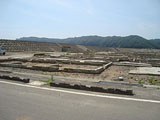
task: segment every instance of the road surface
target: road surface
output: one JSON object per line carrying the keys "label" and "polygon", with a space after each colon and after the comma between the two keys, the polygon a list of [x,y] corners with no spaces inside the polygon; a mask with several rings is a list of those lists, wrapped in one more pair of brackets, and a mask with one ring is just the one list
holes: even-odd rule
{"label": "road surface", "polygon": [[[0,120],[160,120],[160,102],[149,101],[132,99],[123,99],[123,97],[119,99],[116,95],[106,94],[101,95],[100,93],[97,93],[81,91],[70,90],[70,92],[64,92],[69,90],[67,89],[62,89],[55,88],[59,90],[50,90],[50,88],[46,89],[42,89],[38,87],[31,87],[23,85],[15,84],[10,84],[9,82],[0,82]],[[107,97],[102,97],[106,95],[111,96],[111,98]],[[1,81],[6,81],[4,80],[0,80]]]}

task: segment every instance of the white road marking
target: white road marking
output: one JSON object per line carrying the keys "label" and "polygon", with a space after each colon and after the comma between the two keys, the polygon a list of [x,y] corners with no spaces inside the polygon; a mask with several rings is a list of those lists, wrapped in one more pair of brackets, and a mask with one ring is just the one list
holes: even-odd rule
{"label": "white road marking", "polygon": [[82,95],[96,97],[106,98],[115,99],[123,100],[134,101],[144,102],[155,103],[160,103],[160,101],[154,100],[141,99],[131,98],[124,97],[112,96],[102,95],[96,94],[92,94],[81,92],[73,91],[63,90],[59,89],[49,88],[42,87],[34,86],[23,84],[16,83],[4,81],[0,81],[0,83],[9,84],[13,85],[26,87],[31,88],[35,88],[44,90],[55,91],[60,92],[73,94]]}

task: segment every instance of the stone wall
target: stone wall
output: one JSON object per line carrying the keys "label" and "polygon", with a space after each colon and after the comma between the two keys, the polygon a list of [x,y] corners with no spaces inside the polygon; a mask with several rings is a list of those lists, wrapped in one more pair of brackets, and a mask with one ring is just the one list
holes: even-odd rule
{"label": "stone wall", "polygon": [[0,40],[0,46],[4,47],[5,50],[11,52],[16,52],[31,51],[35,51],[50,52],[54,51],[61,52],[63,47],[63,46],[67,46],[71,48],[67,51],[70,52],[82,52],[86,51],[84,50],[76,45],[64,44],[55,43],[41,42],[36,42],[26,41],[10,40]]}
{"label": "stone wall", "polygon": [[40,42],[31,42],[25,41],[9,40],[0,40],[0,46],[5,47],[3,48],[7,51],[19,52],[20,51],[60,51],[61,49],[58,45],[54,43]]}
{"label": "stone wall", "polygon": [[94,52],[101,51],[105,51],[112,50],[114,49],[111,49],[104,47],[89,46],[77,45],[65,44],[61,43],[57,43],[41,42],[35,42],[27,41],[11,40],[4,40],[0,39],[0,46],[4,47],[4,48],[6,51],[15,52],[32,51],[36,51],[51,52],[53,51],[62,52],[62,48],[65,46],[68,46],[69,48],[67,52],[85,52],[86,50],[90,50]]}

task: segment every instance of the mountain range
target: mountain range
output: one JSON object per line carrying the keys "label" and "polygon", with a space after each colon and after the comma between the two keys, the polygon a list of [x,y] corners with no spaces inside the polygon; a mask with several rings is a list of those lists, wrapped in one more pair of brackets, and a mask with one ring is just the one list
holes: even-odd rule
{"label": "mountain range", "polygon": [[62,39],[52,38],[48,38],[30,37],[22,37],[15,40],[19,40],[28,41],[43,42],[50,42],[59,43],[76,44],[84,45],[95,46],[109,47],[118,48],[143,48],[156,49],[160,49],[160,39],[153,39],[149,40],[137,35],[131,35],[129,36],[122,37],[120,36],[109,36],[105,37],[97,36],[87,36],[77,37]]}

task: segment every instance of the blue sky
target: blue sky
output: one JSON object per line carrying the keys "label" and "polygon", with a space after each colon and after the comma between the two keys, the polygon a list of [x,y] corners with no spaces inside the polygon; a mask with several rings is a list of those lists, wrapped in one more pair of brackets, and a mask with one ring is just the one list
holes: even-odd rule
{"label": "blue sky", "polygon": [[151,39],[152,38],[160,38],[160,0],[0,0],[0,38],[10,39],[14,39],[25,36],[25,37],[32,36],[42,37],[57,38],[61,38],[81,36],[91,35],[110,36],[116,35],[119,36],[135,35],[139,35],[145,38]]}

